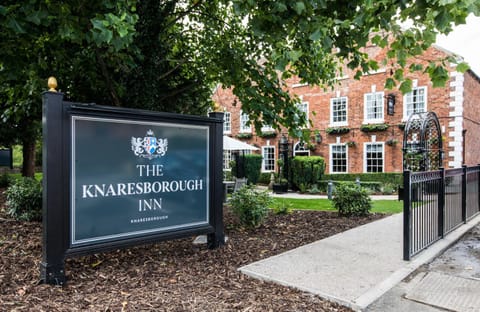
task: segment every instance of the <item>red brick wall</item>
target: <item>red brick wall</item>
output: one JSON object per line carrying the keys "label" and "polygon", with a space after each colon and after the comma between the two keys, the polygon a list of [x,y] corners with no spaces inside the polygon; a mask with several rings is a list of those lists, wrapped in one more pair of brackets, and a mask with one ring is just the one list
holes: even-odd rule
{"label": "red brick wall", "polygon": [[475,165],[480,164],[480,141],[479,137],[480,131],[480,78],[470,71],[468,71],[464,76],[464,130],[466,130],[465,135],[465,165]]}
{"label": "red brick wall", "polygon": [[[297,76],[287,81],[289,92],[296,94],[309,104],[310,119],[314,122],[311,130],[317,130],[322,136],[322,143],[316,145],[311,154],[323,156],[327,165],[326,172],[330,172],[329,163],[329,144],[336,143],[337,137],[340,137],[340,143],[354,141],[357,145],[348,148],[348,173],[359,173],[364,171],[364,142],[372,142],[372,135],[376,135],[376,142],[385,142],[390,139],[395,139],[399,142],[393,146],[385,145],[384,172],[401,172],[403,168],[402,157],[403,131],[398,126],[403,121],[403,96],[398,89],[390,90],[384,90],[384,82],[390,75],[390,66],[373,74],[364,76],[359,80],[353,80],[353,73],[347,73],[347,78],[340,80],[338,85],[332,89],[325,91],[322,87],[300,85]],[[441,126],[446,132],[442,133],[445,153],[444,166],[448,168],[449,152],[453,149],[448,147],[450,140],[449,133],[449,122],[453,119],[449,115],[452,109],[449,105],[451,101],[451,88],[448,82],[445,88],[433,88],[428,75],[418,73],[406,73],[407,77],[417,80],[417,87],[427,86],[427,110],[435,112],[439,118]],[[387,115],[386,98],[384,102],[384,120],[389,126],[388,131],[365,133],[359,130],[364,118],[364,93],[371,93],[372,85],[376,85],[376,92],[384,92],[384,95],[394,94],[396,99],[395,112],[393,116]],[[329,135],[325,131],[330,125],[330,99],[338,96],[348,96],[348,127],[351,129],[349,133],[341,135]],[[214,100],[232,114],[232,137],[235,137],[239,130],[240,102],[232,95],[231,90],[226,90],[219,88],[214,95]],[[422,57],[425,67],[428,63],[428,60],[446,57],[442,49],[430,48]],[[266,140],[255,135],[255,132],[252,128],[253,138],[245,141],[260,147],[268,144]],[[474,89],[477,94],[469,101],[479,101],[479,86],[476,80],[477,86],[470,77],[467,82],[472,85],[467,90]],[[379,60],[384,57],[385,51],[375,47],[369,50],[369,54]],[[472,111],[470,119],[475,120],[480,120],[480,105],[469,102],[471,107],[478,111]],[[473,129],[467,131],[467,142],[474,139],[468,137],[480,129],[474,130],[465,118],[466,128]],[[471,152],[468,157],[471,161],[479,163],[480,159]],[[277,140],[281,136],[277,134],[277,138],[269,139],[269,144],[277,146]],[[472,95],[474,91],[465,91]],[[449,68],[451,72],[455,68]]]}

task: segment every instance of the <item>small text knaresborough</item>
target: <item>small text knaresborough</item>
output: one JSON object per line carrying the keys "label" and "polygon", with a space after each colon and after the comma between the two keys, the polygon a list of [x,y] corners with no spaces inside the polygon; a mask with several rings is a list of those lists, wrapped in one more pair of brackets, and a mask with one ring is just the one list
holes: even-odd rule
{"label": "small text knaresborough", "polygon": [[204,183],[203,179],[191,179],[189,180],[157,181],[153,182],[135,182],[111,184],[90,184],[82,185],[82,198],[112,197],[117,196],[126,196],[148,194],[152,194],[178,192],[202,191],[204,187]]}

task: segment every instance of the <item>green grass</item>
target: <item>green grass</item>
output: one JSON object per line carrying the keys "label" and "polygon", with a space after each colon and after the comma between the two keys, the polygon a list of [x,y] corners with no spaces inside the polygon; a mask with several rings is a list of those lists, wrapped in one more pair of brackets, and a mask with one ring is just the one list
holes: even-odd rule
{"label": "green grass", "polygon": [[[281,198],[273,198],[273,203],[271,206],[271,208],[275,207],[279,205],[285,205],[298,210],[307,210],[330,211],[336,211],[333,207],[332,202],[327,199],[320,198],[318,199],[303,199]],[[386,213],[390,214],[402,212],[403,208],[403,201],[391,200],[372,200],[372,208],[371,212],[378,213]]]}
{"label": "green grass", "polygon": [[12,147],[13,151],[13,166],[17,168],[21,167],[23,162],[22,146],[20,145],[16,145]]}

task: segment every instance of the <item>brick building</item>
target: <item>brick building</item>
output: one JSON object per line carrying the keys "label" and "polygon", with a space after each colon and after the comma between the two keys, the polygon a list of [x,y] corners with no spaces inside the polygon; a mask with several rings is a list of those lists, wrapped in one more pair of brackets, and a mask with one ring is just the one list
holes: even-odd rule
{"label": "brick building", "polygon": [[[345,71],[334,88],[326,91],[321,87],[302,84],[294,77],[287,81],[287,89],[301,99],[300,109],[307,114],[314,124],[310,128],[315,134],[307,145],[294,138],[289,138],[293,148],[293,155],[318,155],[325,158],[327,173],[398,172],[402,172],[402,162],[403,126],[412,112],[434,111],[440,120],[444,150],[444,168],[457,168],[464,164],[471,165],[480,163],[480,78],[471,70],[463,74],[455,71],[455,66],[449,66],[448,70],[450,79],[446,86],[441,88],[433,88],[428,75],[417,72],[405,74],[413,80],[413,91],[404,95],[397,89],[391,90],[384,89],[385,80],[391,75],[390,68],[386,67],[363,76],[355,81],[353,72]],[[275,170],[278,153],[278,142],[282,134],[266,126],[261,133],[256,133],[248,121],[248,117],[241,112],[241,105],[229,89],[217,88],[213,98],[225,111],[224,133],[258,147],[263,156],[262,171],[266,172]],[[421,58],[426,66],[430,60],[445,58],[450,53],[435,45],[427,50]],[[381,63],[386,51],[376,46],[366,47],[367,53]],[[380,125],[376,131],[365,131],[365,125]],[[228,168],[228,161],[232,155],[226,152],[224,166]]]}

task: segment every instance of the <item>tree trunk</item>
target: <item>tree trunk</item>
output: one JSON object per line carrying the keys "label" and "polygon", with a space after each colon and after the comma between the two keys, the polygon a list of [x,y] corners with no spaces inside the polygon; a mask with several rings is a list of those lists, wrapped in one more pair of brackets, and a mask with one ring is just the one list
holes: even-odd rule
{"label": "tree trunk", "polygon": [[23,149],[23,157],[22,172],[22,176],[27,177],[34,177],[35,171],[35,140],[30,138],[25,137],[22,141]]}

